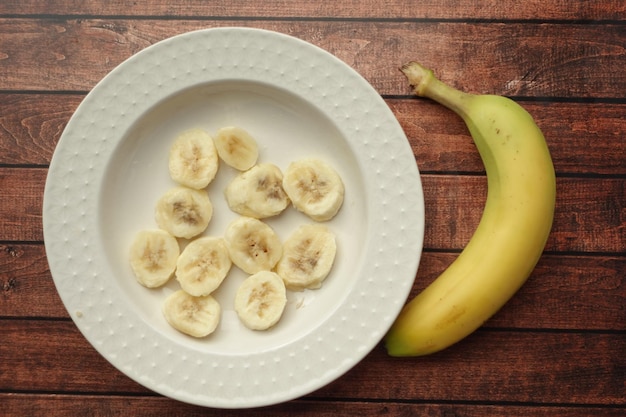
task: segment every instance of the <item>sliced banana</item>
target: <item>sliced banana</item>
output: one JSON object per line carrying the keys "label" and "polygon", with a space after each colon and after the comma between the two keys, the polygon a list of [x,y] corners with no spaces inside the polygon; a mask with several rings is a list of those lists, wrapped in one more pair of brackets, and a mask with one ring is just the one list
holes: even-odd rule
{"label": "sliced banana", "polygon": [[278,236],[270,226],[260,220],[250,217],[242,216],[231,222],[224,233],[224,238],[226,242],[231,260],[234,264],[248,274],[253,274],[265,270],[272,270],[282,255],[282,244]]}
{"label": "sliced banana", "polygon": [[256,164],[258,157],[258,146],[256,140],[245,130],[239,127],[230,126],[219,129],[215,136],[214,141],[219,157],[227,164],[232,167],[241,171],[247,170]]}
{"label": "sliced banana", "polygon": [[224,192],[227,203],[232,210],[239,214],[260,219],[278,215],[288,206],[289,200],[282,186],[283,176],[282,172],[275,164],[265,163],[254,166],[248,170],[239,174],[229,183]]}
{"label": "sliced banana", "polygon": [[316,289],[321,287],[322,283],[328,275],[333,265],[337,249],[335,236],[326,226],[319,224],[307,224],[299,227],[285,241],[283,247],[283,255],[277,265],[276,270],[278,274],[284,281],[287,288],[291,290]]}
{"label": "sliced banana", "polygon": [[338,173],[328,164],[318,159],[307,158],[290,163],[284,174],[283,187],[295,208],[317,221],[327,221],[335,216],[343,203],[344,195],[344,185]]}
{"label": "sliced banana", "polygon": [[212,137],[205,131],[199,128],[195,128],[180,133],[170,148],[168,165],[171,178],[178,183],[185,186],[196,189],[203,189],[213,180],[217,172],[219,165],[219,158]]}
{"label": "sliced banana", "polygon": [[199,338],[204,337],[214,332],[219,323],[221,314],[221,307],[217,300],[210,295],[198,297],[190,295],[183,290],[178,290],[167,297],[162,306],[162,311],[165,318],[170,325],[179,331],[188,335]]}
{"label": "sliced banana", "polygon": [[168,281],[175,271],[177,259],[180,251],[178,242],[175,237],[163,230],[156,230],[144,230],[137,233],[130,247],[130,261],[131,267],[138,282],[142,285],[149,288],[155,288],[163,285]]}
{"label": "sliced banana", "polygon": [[282,279],[276,273],[268,271],[261,271],[245,279],[238,289],[235,298],[234,307],[238,316],[245,326],[253,330],[265,330],[275,325],[281,318],[286,305],[286,289]]}
{"label": "sliced banana", "polygon": [[182,186],[178,186],[167,191],[157,202],[155,212],[155,219],[158,226],[162,229],[167,231],[177,237],[189,239],[200,234],[206,229],[213,214],[213,208],[206,191],[202,190],[197,190]]}
{"label": "sliced banana", "polygon": [[201,237],[190,242],[181,253],[176,264],[176,278],[183,290],[193,296],[200,296],[209,295],[219,287],[229,272],[232,264],[226,245],[223,239],[218,237]]}

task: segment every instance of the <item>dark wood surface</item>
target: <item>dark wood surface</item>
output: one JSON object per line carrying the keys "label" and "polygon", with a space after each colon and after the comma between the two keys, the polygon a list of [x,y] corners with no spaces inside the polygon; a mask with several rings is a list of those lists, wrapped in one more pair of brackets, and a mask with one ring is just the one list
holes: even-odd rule
{"label": "dark wood surface", "polygon": [[[311,1],[168,0],[148,1],[11,0],[0,2],[0,401],[0,416],[112,416],[116,415],[209,416],[344,416],[626,416],[626,70],[626,3],[620,0],[592,1],[407,0]],[[544,132],[557,170],[557,201],[555,223],[544,254],[526,285],[501,311],[470,337],[445,351],[423,358],[391,359],[380,344],[364,360],[337,380],[301,399],[257,410],[218,410],[193,406],[160,396],[135,383],[103,359],[80,334],[61,303],[47,265],[42,232],[42,198],[49,162],[66,123],[89,90],[120,62],[157,41],[191,30],[223,26],[240,26],[266,28],[299,37],[333,53],[361,73],[385,99],[406,132],[422,175],[426,207],[425,248],[412,295],[427,285],[458,255],[473,233],[485,202],[486,180],[482,164],[463,123],[449,111],[429,101],[415,98],[397,67],[414,58],[433,68],[443,80],[471,92],[509,95],[528,109]]]}

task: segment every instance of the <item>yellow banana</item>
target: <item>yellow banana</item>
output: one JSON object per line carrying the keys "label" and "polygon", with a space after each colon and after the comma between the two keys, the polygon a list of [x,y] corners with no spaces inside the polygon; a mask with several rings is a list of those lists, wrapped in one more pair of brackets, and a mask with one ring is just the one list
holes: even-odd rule
{"label": "yellow banana", "polygon": [[465,120],[486,169],[488,192],[484,211],[476,231],[458,258],[430,285],[406,305],[384,339],[390,356],[420,356],[440,351],[461,340],[479,327],[505,304],[525,282],[541,256],[552,226],[556,194],[556,185],[554,168],[544,136],[528,112],[512,100],[501,96],[468,94],[455,89],[438,80],[431,71],[414,62],[403,65],[402,70],[418,96],[430,98],[451,109]]}

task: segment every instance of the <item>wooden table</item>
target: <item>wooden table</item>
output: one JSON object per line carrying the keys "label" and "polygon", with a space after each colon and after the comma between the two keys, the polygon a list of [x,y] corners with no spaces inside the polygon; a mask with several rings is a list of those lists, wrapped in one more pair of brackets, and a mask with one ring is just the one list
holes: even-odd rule
{"label": "wooden table", "polygon": [[[0,3],[0,311],[0,416],[122,415],[253,416],[421,415],[442,416],[626,416],[626,46],[626,6],[622,0],[586,1],[404,0],[314,1],[167,0],[141,1],[8,0]],[[440,353],[421,358],[393,359],[379,346],[344,376],[304,398],[258,410],[230,411],[201,408],[161,397],[129,379],[102,358],[80,334],[58,297],[47,265],[42,232],[42,196],[49,163],[62,130],[83,98],[98,81],[122,61],[155,42],[191,30],[224,26],[260,27],[293,35],[328,50],[361,73],[385,99],[407,134],[422,175],[426,207],[425,248],[412,294],[417,293],[453,260],[471,236],[482,212],[487,187],[483,167],[463,123],[446,109],[427,100],[415,98],[397,67],[414,58],[433,68],[443,80],[469,91],[511,96],[528,109],[544,132],[556,166],[558,195],[554,227],[543,256],[526,285],[495,317],[464,341]]]}

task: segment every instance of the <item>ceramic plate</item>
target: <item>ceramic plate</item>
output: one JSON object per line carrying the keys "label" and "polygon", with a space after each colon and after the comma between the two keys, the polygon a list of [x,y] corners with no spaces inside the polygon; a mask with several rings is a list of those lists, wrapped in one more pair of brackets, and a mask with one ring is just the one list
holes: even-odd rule
{"label": "ceramic plate", "polygon": [[[414,280],[422,248],[424,225],[423,195],[417,165],[403,130],[381,97],[359,74],[331,54],[302,40],[270,31],[241,28],[222,28],[191,32],[162,41],[138,53],[113,70],[87,95],[66,127],[53,156],[45,188],[43,218],[46,251],[55,285],[73,321],[96,350],[122,372],[151,390],[188,403],[221,408],[244,408],[274,404],[303,396],[338,378],[366,356],[381,340],[405,302]],[[336,234],[338,245],[336,263],[321,289],[288,293],[288,303],[282,320],[269,331],[251,331],[241,324],[233,308],[234,291],[246,275],[235,267],[215,295],[222,307],[222,318],[216,332],[200,340],[181,334],[168,325],[161,314],[161,305],[166,296],[180,287],[174,279],[160,289],[147,289],[136,283],[129,265],[128,249],[135,232],[156,226],[153,215],[156,200],[174,184],[167,171],[168,150],[177,132],[196,126],[212,133],[229,124],[242,127],[255,136],[260,148],[259,162],[271,162],[283,169],[294,159],[316,156],[335,166],[346,186],[345,202],[338,215],[326,224]],[[224,202],[223,189],[236,173],[224,163],[208,189],[215,211],[205,235],[222,235],[227,224],[236,217]],[[266,220],[284,240],[298,225],[312,221],[291,207],[280,216]]]}

